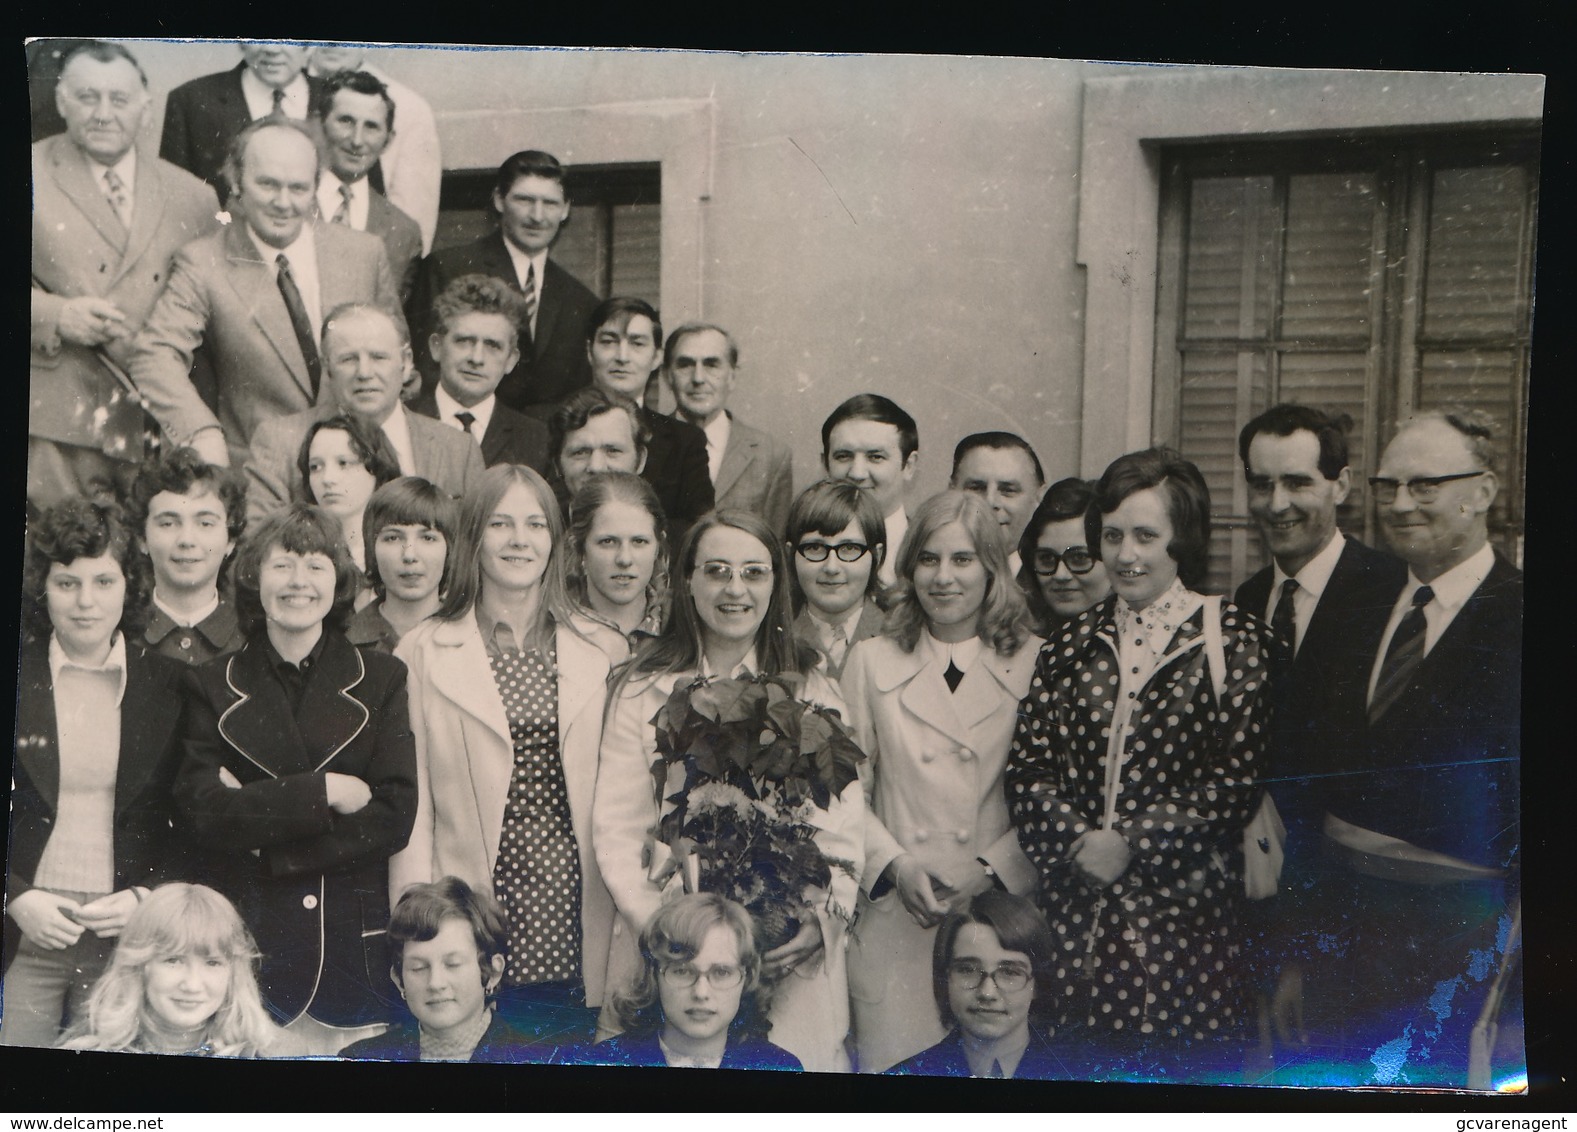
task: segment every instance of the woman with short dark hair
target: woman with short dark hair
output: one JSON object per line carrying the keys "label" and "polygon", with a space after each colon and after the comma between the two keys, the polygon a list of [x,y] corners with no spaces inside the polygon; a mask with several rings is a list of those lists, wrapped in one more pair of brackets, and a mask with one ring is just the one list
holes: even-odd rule
{"label": "woman with short dark hair", "polygon": [[297,468],[304,497],[338,519],[344,530],[344,543],[358,570],[365,572],[369,564],[364,558],[362,527],[365,508],[376,489],[400,477],[398,458],[382,430],[351,414],[341,414],[311,423],[298,450]]}
{"label": "woman with short dark hair", "polygon": [[1115,593],[1086,615],[1066,624],[1041,652],[1033,682],[1022,705],[1007,775],[1009,805],[1021,844],[1040,874],[1039,897],[1057,939],[1059,977],[1050,989],[1060,1007],[1063,1038],[1076,1026],[1095,1031],[1101,1046],[1180,1050],[1189,1041],[1232,1034],[1243,1019],[1236,974],[1240,944],[1235,908],[1243,885],[1242,831],[1253,810],[1265,747],[1267,630],[1255,617],[1196,591],[1205,573],[1209,536],[1209,493],[1197,468],[1166,448],[1120,456],[1102,475],[1087,521],[1088,542],[1098,545]]}
{"label": "woman with short dark hair", "polygon": [[1089,542],[1084,519],[1094,500],[1094,482],[1069,477],[1052,485],[1043,495],[1021,537],[1018,548],[1021,562],[1017,580],[1043,636],[1103,601],[1113,591],[1097,545]]}
{"label": "woman with short dark hair", "polygon": [[876,600],[882,588],[878,575],[886,555],[884,518],[870,494],[848,481],[822,481],[807,488],[795,499],[786,522],[785,541],[793,568],[791,589],[796,613],[793,625],[797,638],[820,653],[819,666],[834,680],[840,679],[849,650],[857,643],[880,633],[884,615]]}

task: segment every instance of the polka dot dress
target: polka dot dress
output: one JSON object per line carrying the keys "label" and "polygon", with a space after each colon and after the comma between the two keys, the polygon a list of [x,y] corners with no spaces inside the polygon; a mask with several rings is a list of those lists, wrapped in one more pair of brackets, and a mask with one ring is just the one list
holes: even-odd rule
{"label": "polka dot dress", "polygon": [[504,981],[509,986],[580,978],[581,938],[580,900],[581,874],[558,745],[556,662],[554,656],[533,650],[506,650],[491,658],[492,672],[509,721],[515,756],[493,879],[494,894],[505,910],[508,925],[509,953]]}
{"label": "polka dot dress", "polygon": [[[1202,1039],[1234,1030],[1243,1018],[1237,979],[1240,963],[1236,905],[1242,894],[1241,832],[1256,802],[1255,777],[1262,773],[1268,706],[1264,691],[1270,632],[1259,621],[1225,603],[1221,612],[1226,668],[1225,692],[1218,706],[1203,646],[1203,610],[1187,618],[1131,700],[1132,714],[1117,710],[1121,679],[1114,597],[1069,624],[1042,649],[1012,745],[1006,778],[1010,812],[1024,851],[1041,873],[1039,900],[1052,927],[1056,951],[1054,991],[1062,1026]],[[1068,861],[1076,838],[1102,826],[1110,728],[1125,725],[1115,826],[1133,852],[1128,869],[1105,890],[1087,883]]]}

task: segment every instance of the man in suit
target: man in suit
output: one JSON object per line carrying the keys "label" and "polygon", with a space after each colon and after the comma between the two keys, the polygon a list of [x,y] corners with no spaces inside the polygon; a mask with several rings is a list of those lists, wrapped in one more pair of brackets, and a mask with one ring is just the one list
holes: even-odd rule
{"label": "man in suit", "polygon": [[319,83],[302,72],[307,50],[302,44],[282,42],[239,44],[244,61],[234,69],[192,79],[171,91],[166,104],[160,156],[202,178],[214,187],[223,202],[235,188],[224,181],[224,170],[234,139],[248,123],[271,115],[307,122],[319,93]]}
{"label": "man in suit", "polygon": [[1410,1083],[1464,1083],[1471,1030],[1506,947],[1506,933],[1518,895],[1522,574],[1489,544],[1487,520],[1499,487],[1494,425],[1480,410],[1451,409],[1418,414],[1404,423],[1384,451],[1371,487],[1385,537],[1409,569],[1373,649],[1334,703],[1335,741],[1356,752],[1351,765],[1332,775],[1325,831],[1333,852],[1346,866],[1347,890],[1330,934],[1346,948],[1337,1001],[1353,1020],[1354,1060],[1363,1062],[1384,1042]]}
{"label": "man in suit", "polygon": [[451,282],[434,302],[429,352],[439,365],[439,384],[410,405],[414,411],[442,422],[479,444],[484,463],[490,467],[498,463],[524,464],[546,475],[549,467],[549,438],[547,425],[501,404],[495,392],[504,374],[518,362],[518,335],[524,312],[520,295],[504,281],[484,275],[466,275]]}
{"label": "man in suit", "polygon": [[169,276],[171,260],[182,245],[217,228],[217,201],[207,185],[135,144],[152,102],[142,70],[131,54],[119,45],[91,41],[77,46],[64,61],[54,103],[66,122],[66,132],[32,146],[33,187],[30,388],[27,499],[35,509],[110,486],[116,471],[143,458],[143,413],[136,393],[106,367],[106,360],[123,369],[129,364],[132,343]]}
{"label": "man in suit", "polygon": [[377,235],[384,243],[402,305],[411,296],[422,255],[422,234],[416,222],[370,185],[368,177],[395,136],[395,105],[380,80],[364,72],[338,72],[323,82],[318,115],[323,133],[327,166],[317,188],[318,213],[321,219]]}
{"label": "man in suit", "polygon": [[950,488],[978,495],[988,504],[1001,529],[1009,560],[1010,574],[1016,578],[1021,566],[1018,543],[1045,490],[1045,476],[1040,460],[1031,445],[1021,437],[1008,432],[992,431],[969,435],[958,443],[954,451]]}
{"label": "man in suit", "polygon": [[614,296],[598,305],[586,322],[585,339],[593,386],[612,400],[632,406],[640,424],[648,434],[646,461],[641,473],[655,491],[667,517],[675,545],[694,521],[714,507],[714,488],[708,472],[706,435],[693,424],[658,414],[642,406],[641,398],[658,365],[663,330],[657,310],[641,299]]}
{"label": "man in suit", "polygon": [[718,508],[735,508],[758,513],[777,534],[784,532],[793,495],[791,455],[786,443],[739,421],[727,407],[738,372],[738,347],[730,334],[720,326],[691,321],[669,334],[664,351],[663,370],[678,405],[674,417],[700,428],[706,438],[708,469]]}
{"label": "man in suit", "polygon": [[[1324,813],[1321,768],[1347,764],[1353,753],[1320,742],[1324,709],[1336,683],[1370,657],[1406,573],[1402,561],[1343,535],[1337,526],[1337,512],[1351,492],[1347,431],[1351,422],[1305,405],[1278,404],[1248,422],[1241,431],[1238,445],[1248,490],[1249,509],[1273,561],[1238,588],[1235,604],[1271,624],[1278,634],[1278,653],[1272,677],[1274,781],[1269,791],[1287,828],[1283,874],[1276,899],[1243,909],[1264,938],[1270,958],[1264,972],[1272,1017],[1284,1033],[1303,1024],[1302,957],[1329,918],[1316,899],[1324,877],[1320,846]],[[1280,958],[1274,992],[1268,984]]]}
{"label": "man in suit", "polygon": [[896,581],[895,566],[908,525],[904,494],[918,467],[918,432],[914,418],[889,398],[873,394],[858,394],[839,405],[822,425],[822,461],[829,479],[848,481],[870,493],[884,515],[887,553],[877,575],[884,586],[892,586]]}
{"label": "man in suit", "polygon": [[380,80],[397,110],[401,124],[399,133],[392,137],[376,164],[382,175],[382,189],[391,203],[412,218],[419,226],[422,236],[422,255],[430,253],[438,219],[442,172],[439,138],[432,109],[424,98],[365,59],[365,48],[357,44],[325,44],[312,47],[308,61],[308,77],[326,78],[340,71],[361,71]]}
{"label": "man in suit", "polygon": [[650,436],[635,404],[612,398],[594,387],[575,394],[554,413],[549,422],[549,480],[566,512],[570,500],[590,476],[612,472],[641,474],[646,464]]}
{"label": "man in suit", "polygon": [[[253,433],[264,420],[308,409],[319,402],[322,368],[316,340],[322,313],[347,302],[368,302],[394,309],[398,297],[381,240],[339,225],[310,223],[319,171],[319,150],[306,126],[288,119],[270,118],[250,124],[237,136],[228,168],[239,186],[231,205],[237,217],[228,227],[185,245],[177,256],[169,282],[137,338],[131,362],[132,377],[167,436],[177,445],[191,444],[210,463],[244,462]],[[195,349],[207,342],[214,363],[218,412],[209,409],[188,376]]]}
{"label": "man in suit", "polygon": [[248,519],[252,522],[289,502],[307,500],[296,461],[303,441],[313,422],[342,412],[361,417],[384,433],[397,457],[402,474],[422,477],[457,498],[479,484],[485,469],[479,447],[464,434],[406,409],[399,400],[402,382],[411,360],[405,325],[394,312],[371,305],[348,302],[331,312],[326,319],[322,345],[330,396],[314,408],[264,422],[256,432],[246,467]]}
{"label": "man in suit", "polygon": [[[514,154],[501,165],[491,201],[499,219],[499,230],[465,246],[437,250],[425,261],[411,309],[418,324],[431,308],[433,300],[456,276],[479,273],[497,277],[520,289],[524,297],[526,315],[522,329],[521,361],[505,376],[498,389],[499,399],[515,410],[541,405],[544,416],[560,401],[590,383],[590,367],[582,346],[585,324],[598,300],[590,290],[550,259],[548,254],[570,212],[562,167],[554,156],[536,150]],[[426,390],[437,382],[437,364],[423,351],[431,326],[417,326],[417,347]]]}

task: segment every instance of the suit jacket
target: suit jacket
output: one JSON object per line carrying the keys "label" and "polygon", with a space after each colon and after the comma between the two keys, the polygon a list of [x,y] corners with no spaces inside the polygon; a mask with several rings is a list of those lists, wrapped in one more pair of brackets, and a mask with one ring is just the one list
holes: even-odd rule
{"label": "suit jacket", "polygon": [[94,349],[62,343],[57,331],[61,309],[66,299],[95,295],[114,303],[125,315],[127,336],[107,343],[101,350],[123,369],[129,364],[132,336],[141,328],[170,275],[172,259],[184,244],[217,228],[218,204],[211,189],[184,171],[139,149],[132,223],[129,232],[110,207],[94,164],[63,134],[32,146],[33,204],[29,435],[101,450],[120,459],[141,460],[143,413],[139,402],[112,377]]}
{"label": "suit jacket", "polygon": [[[339,1059],[402,1062],[420,1061],[420,1030],[415,1022],[395,1024],[383,1034],[352,1043],[336,1055]],[[507,1024],[495,1014],[469,1059],[469,1063],[515,1063],[532,1059],[527,1056],[537,1040]]]}
{"label": "suit jacket", "polygon": [[653,488],[668,520],[672,539],[675,545],[692,524],[714,506],[714,488],[709,473],[705,435],[696,426],[641,408],[641,415],[651,434],[642,475]]}
{"label": "suit jacket", "polygon": [[[527,465],[545,476],[548,472],[550,435],[547,428],[541,421],[517,412],[496,399],[494,409],[481,442],[481,451],[484,464],[489,467],[502,463]],[[415,412],[434,419],[439,417],[435,394],[429,389],[407,406]]]}
{"label": "suit jacket", "polygon": [[[653,1030],[626,1032],[595,1044],[572,1051],[555,1061],[564,1064],[579,1064],[668,1068],[658,1038],[658,1030]],[[737,1041],[730,1040],[726,1046],[719,1068],[741,1070],[804,1071],[800,1060],[788,1051],[768,1041],[757,1039]]]}
{"label": "suit jacket", "polygon": [[[133,886],[153,886],[180,874],[180,842],[171,831],[172,787],[180,757],[179,735],[182,707],[179,686],[182,666],[126,641],[126,683],[121,705],[121,742],[116,774],[112,833],[116,891]],[[24,644],[20,656],[6,884],[7,903],[32,888],[34,875],[54,827],[59,798],[59,741],[47,641]],[[11,916],[4,917],[4,963],[8,966],[20,941],[20,932]]]}
{"label": "suit jacket", "polygon": [[[291,501],[309,501],[297,467],[298,453],[311,424],[342,411],[332,402],[301,412],[264,421],[256,431],[245,467],[248,522],[253,522]],[[427,417],[406,411],[415,468],[412,473],[430,481],[449,494],[458,498],[477,485],[486,469],[476,443],[463,434]]]}
{"label": "suit jacket", "polygon": [[[1407,572],[1404,562],[1349,537],[1304,633],[1303,642],[1289,666],[1283,657],[1272,669],[1274,778],[1264,778],[1289,829],[1288,852],[1298,856],[1317,845],[1323,812],[1321,768],[1330,769],[1357,754],[1350,749],[1334,751],[1321,741],[1325,705],[1338,683],[1368,676],[1368,667]],[[1256,616],[1265,616],[1274,572],[1269,565],[1239,586],[1233,603]]]}
{"label": "suit jacket", "polygon": [[[596,295],[549,257],[542,275],[534,336],[522,333],[521,362],[502,379],[496,394],[503,403],[518,410],[530,405],[552,405],[591,383],[591,371],[586,346],[586,324],[599,301]],[[502,234],[496,231],[472,243],[434,251],[424,263],[410,307],[410,314],[418,366],[422,371],[424,392],[437,384],[438,370],[428,351],[427,340],[433,329],[432,303],[448,283],[463,275],[477,273],[501,279],[518,288],[518,280]]]}
{"label": "suit jacket", "polygon": [[[275,278],[275,267],[262,259],[242,220],[182,247],[168,282],[136,340],[130,372],[153,414],[172,441],[185,444],[198,430],[218,424],[225,430],[233,465],[243,464],[253,434],[263,421],[314,407],[309,372]],[[374,236],[335,225],[317,224],[315,233],[322,311],[325,316],[341,303],[359,299],[397,310],[397,293],[382,242]],[[212,354],[217,384],[217,416],[204,402],[188,377],[194,350],[205,342]]]}
{"label": "suit jacket", "polygon": [[1331,768],[1330,812],[1358,826],[1481,865],[1501,867],[1517,863],[1520,846],[1519,799],[1523,574],[1497,553],[1493,568],[1419,665],[1409,686],[1373,725],[1366,720],[1367,686],[1377,645],[1348,683],[1338,689],[1331,714],[1338,731],[1327,741],[1357,752],[1350,765]]}
{"label": "suit jacket", "polygon": [[[167,97],[159,156],[208,182],[224,201],[229,195],[221,170],[230,146],[237,134],[252,120],[240,80],[247,64],[243,62],[230,70],[198,77],[176,87]],[[322,80],[309,75],[309,121],[316,117],[316,110],[322,91]]]}
{"label": "suit jacket", "polygon": [[867,803],[859,926],[849,949],[849,981],[860,1070],[877,1072],[937,1042],[944,1034],[931,988],[931,955],[935,931],[917,926],[893,888],[873,900],[869,891],[895,857],[910,852],[944,880],[979,874],[978,857],[989,861],[1002,884],[1019,895],[1033,892],[1037,874],[1020,847],[1008,814],[1003,778],[1019,704],[1028,688],[1041,638],[1029,637],[1013,657],[1003,658],[985,646],[954,693],[949,691],[940,665],[922,643],[907,653],[891,637],[877,636],[852,647],[841,680],[852,730],[868,761],[860,765]]}
{"label": "suit jacket", "polygon": [[[416,741],[420,801],[409,845],[390,861],[388,883],[392,900],[411,884],[453,875],[490,894],[515,756],[507,715],[475,617],[468,613],[453,621],[428,620],[406,634],[395,653],[411,670],[411,715]],[[613,931],[613,905],[592,852],[591,807],[597,772],[610,655],[622,659],[626,648],[616,634],[585,624],[590,641],[561,624],[556,631],[559,748],[581,869],[582,969],[589,1007],[602,1004]]]}
{"label": "suit jacket", "polygon": [[408,302],[413,292],[422,257],[422,232],[416,221],[386,199],[383,194],[372,190],[369,194],[368,216],[365,231],[379,237],[384,243],[389,263],[396,282],[401,306]]}
{"label": "suit jacket", "polygon": [[[213,883],[232,900],[252,931],[263,956],[259,980],[265,1003],[282,1024],[307,1014],[332,1025],[359,1025],[395,1016],[395,990],[388,980],[386,868],[388,857],[407,842],[416,808],[415,753],[407,714],[406,668],[389,655],[356,649],[336,630],[325,628],[325,644],[296,712],[276,679],[261,630],[238,652],[188,671],[185,688],[188,712],[183,734],[184,755],[175,793],[180,814],[200,845]],[[328,807],[325,778],[329,772],[354,776],[370,787],[371,800],[356,813],[341,814]],[[225,785],[223,771],[240,783],[239,789]]]}
{"label": "suit jacket", "polygon": [[735,508],[753,512],[763,518],[772,532],[781,535],[785,530],[793,493],[791,453],[786,444],[771,435],[746,425],[730,414],[732,420],[729,438],[714,486],[717,508]]}

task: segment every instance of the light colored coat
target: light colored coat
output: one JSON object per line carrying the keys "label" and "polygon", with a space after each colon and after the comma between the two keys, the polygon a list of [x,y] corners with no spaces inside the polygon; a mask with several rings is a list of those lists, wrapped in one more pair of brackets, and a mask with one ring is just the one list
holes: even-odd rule
{"label": "light colored coat", "polygon": [[850,957],[850,985],[857,1055],[861,1072],[878,1072],[940,1042],[944,1035],[932,989],[931,952],[935,929],[921,929],[906,911],[895,886],[873,901],[868,891],[895,857],[912,852],[934,876],[954,886],[979,873],[978,857],[989,862],[1003,885],[1018,895],[1033,892],[1037,873],[1022,851],[1009,819],[1003,779],[1020,701],[1028,688],[1041,638],[1029,637],[1012,657],[1003,658],[985,646],[953,693],[942,676],[947,660],[924,635],[912,653],[904,652],[893,639],[882,635],[853,646],[840,680],[856,739],[868,756],[861,768],[868,797],[863,888]]}
{"label": "light colored coat", "polygon": [[728,443],[724,451],[715,485],[716,507],[742,509],[756,514],[765,520],[770,530],[780,537],[786,529],[788,514],[793,496],[791,451],[781,440],[745,424],[730,413],[731,423]]}
{"label": "light colored coat", "polygon": [[[663,904],[663,889],[649,877],[647,862],[659,816],[650,768],[656,756],[656,733],[651,721],[677,684],[694,679],[694,672],[640,677],[629,682],[609,705],[593,811],[593,836],[599,863],[621,917],[615,932],[636,937]],[[825,944],[820,961],[803,964],[778,986],[770,1008],[771,1042],[797,1056],[808,1072],[841,1072],[849,1068],[844,1042],[849,1023],[846,960],[847,933],[843,922],[820,903],[816,906]],[[817,811],[817,844],[826,856],[858,863],[863,855],[864,795],[857,780],[825,811]],[[802,694],[805,699],[843,711],[840,697],[825,676],[812,672]],[[841,909],[853,910],[858,880],[834,869],[830,897]],[[678,789],[677,783],[663,790],[664,798]]]}
{"label": "light colored coat", "polygon": [[[410,714],[416,743],[419,798],[415,824],[408,846],[389,861],[391,904],[411,884],[453,875],[490,894],[515,756],[508,720],[475,617],[469,613],[453,621],[428,620],[404,636],[395,654],[410,667]],[[556,630],[559,747],[581,872],[582,970],[589,1007],[599,1006],[603,1000],[615,912],[592,849],[592,804],[611,656],[622,660],[625,644],[616,634],[588,624],[582,626],[590,640],[561,625]]]}

